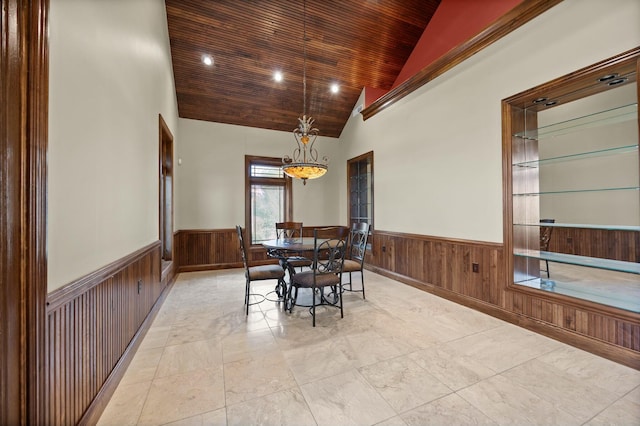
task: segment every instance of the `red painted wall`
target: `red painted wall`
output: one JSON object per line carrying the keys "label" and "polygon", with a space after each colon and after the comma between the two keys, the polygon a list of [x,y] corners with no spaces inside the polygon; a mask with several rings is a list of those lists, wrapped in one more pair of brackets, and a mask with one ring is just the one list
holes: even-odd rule
{"label": "red painted wall", "polygon": [[368,106],[388,92],[388,90],[381,89],[368,87],[365,87],[365,101],[364,103],[365,107]]}
{"label": "red painted wall", "polygon": [[[500,17],[508,12],[524,0],[442,0],[436,11],[397,78],[392,87],[394,88],[402,83],[458,45],[472,38]],[[365,108],[388,91],[380,89],[365,88]]]}
{"label": "red painted wall", "polygon": [[439,6],[397,78],[392,88],[394,88],[406,80],[453,48],[475,36],[490,24],[524,0],[442,0]]}

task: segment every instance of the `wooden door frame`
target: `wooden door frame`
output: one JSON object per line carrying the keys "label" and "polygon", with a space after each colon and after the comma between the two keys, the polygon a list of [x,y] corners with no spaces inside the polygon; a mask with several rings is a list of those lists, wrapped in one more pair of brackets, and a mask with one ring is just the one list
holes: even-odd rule
{"label": "wooden door frame", "polygon": [[46,244],[48,105],[48,22],[49,0],[4,0],[0,25],[0,61],[2,65],[0,84],[0,199],[4,205],[0,221],[0,342],[0,424],[42,424],[44,417],[44,374],[46,370],[44,353],[47,282]]}
{"label": "wooden door frame", "polygon": [[[161,253],[161,259],[164,261],[173,261],[173,190],[175,180],[173,154],[173,143],[174,139],[172,134],[161,114],[159,114],[159,169],[159,238],[162,244]],[[167,174],[171,177],[170,203],[171,205],[169,209],[165,209],[166,199],[166,192],[165,181]],[[169,221],[170,232],[167,232],[165,221]],[[169,252],[167,257],[167,251]]]}
{"label": "wooden door frame", "polygon": [[370,224],[370,235],[374,228],[374,158],[374,151],[370,151],[347,160],[347,209],[347,222],[350,227],[352,223],[351,220],[352,216],[351,207],[351,165],[354,163],[358,163],[364,160],[370,160],[371,170],[371,178],[369,183],[371,190],[371,204],[372,206]]}

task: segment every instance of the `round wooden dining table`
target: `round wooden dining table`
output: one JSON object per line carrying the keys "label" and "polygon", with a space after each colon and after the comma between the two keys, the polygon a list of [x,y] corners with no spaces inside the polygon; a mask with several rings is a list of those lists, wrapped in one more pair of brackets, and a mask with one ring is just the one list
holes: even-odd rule
{"label": "round wooden dining table", "polygon": [[[289,282],[291,278],[296,273],[295,268],[287,262],[287,258],[291,257],[302,256],[311,259],[314,257],[315,241],[314,237],[305,237],[301,238],[288,238],[268,240],[261,243],[268,252],[270,257],[278,258],[282,266],[289,274]],[[281,300],[284,300],[287,308],[291,302],[290,295],[291,282],[287,283],[288,290],[286,295],[282,295]],[[321,299],[315,304],[327,303],[323,293],[321,292],[317,295],[311,292],[310,297],[318,297]],[[311,303],[304,299],[308,299],[303,296],[302,301],[297,301],[296,306],[311,307]],[[317,239],[318,247],[328,239]]]}
{"label": "round wooden dining table", "polygon": [[304,237],[302,238],[287,238],[268,240],[261,243],[267,249],[274,249],[286,251],[291,252],[297,252],[314,251],[314,237]]}
{"label": "round wooden dining table", "polygon": [[[313,258],[313,251],[315,247],[315,241],[313,237],[304,237],[302,238],[286,238],[269,240],[262,242],[263,247],[265,247],[270,257],[277,258],[280,260],[282,266],[289,272],[290,276],[295,275],[295,268],[286,261],[288,257],[302,256],[311,259]],[[322,242],[318,239],[318,243]]]}

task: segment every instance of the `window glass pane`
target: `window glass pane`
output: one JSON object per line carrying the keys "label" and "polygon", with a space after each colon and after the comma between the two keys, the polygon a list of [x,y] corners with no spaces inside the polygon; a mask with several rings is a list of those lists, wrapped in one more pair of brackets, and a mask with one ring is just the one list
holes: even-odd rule
{"label": "window glass pane", "polygon": [[372,172],[372,158],[366,158],[358,161],[350,160],[349,169],[349,178],[350,220],[352,223],[361,222],[365,222],[372,224],[372,207],[373,198],[371,182]]}
{"label": "window glass pane", "polygon": [[258,244],[264,241],[276,238],[275,223],[284,221],[285,217],[284,207],[285,205],[285,192],[284,187],[280,186],[262,185],[251,185],[251,205],[252,235],[252,244]]}
{"label": "window glass pane", "polygon": [[250,172],[252,177],[282,178],[284,177],[283,169],[279,166],[277,166],[258,164],[252,164]]}

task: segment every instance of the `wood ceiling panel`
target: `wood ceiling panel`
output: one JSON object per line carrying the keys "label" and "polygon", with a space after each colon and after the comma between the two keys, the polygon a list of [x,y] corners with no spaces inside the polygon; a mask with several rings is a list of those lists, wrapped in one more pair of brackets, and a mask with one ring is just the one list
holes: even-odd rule
{"label": "wood ceiling panel", "polygon": [[[303,2],[287,0],[166,0],[166,7],[179,114],[182,118],[187,118],[277,130],[292,131],[303,110]],[[390,89],[441,0],[366,0],[362,1],[324,0],[307,0],[307,114],[313,116],[322,136],[339,137],[364,86]],[[208,54],[214,58],[214,66],[208,67],[201,62],[202,56]],[[283,71],[284,81],[278,84],[272,79],[275,70]],[[340,93],[332,94],[329,89],[332,82],[340,83]]]}

